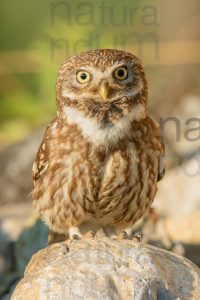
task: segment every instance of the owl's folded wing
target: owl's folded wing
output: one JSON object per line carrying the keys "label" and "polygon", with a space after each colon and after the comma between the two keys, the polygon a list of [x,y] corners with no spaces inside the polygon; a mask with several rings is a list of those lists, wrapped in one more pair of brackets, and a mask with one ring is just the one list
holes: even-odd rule
{"label": "owl's folded wing", "polygon": [[151,136],[156,139],[158,143],[156,147],[156,150],[158,150],[160,154],[159,153],[158,162],[158,169],[157,182],[161,180],[164,177],[165,173],[165,147],[162,135],[161,136],[160,128],[159,124],[156,122],[148,115],[147,118],[142,122],[146,123],[143,125],[149,124],[150,131],[149,132],[149,136]]}
{"label": "owl's folded wing", "polygon": [[35,160],[33,164],[32,171],[32,178],[34,187],[39,179],[45,174],[49,166],[49,147],[48,138],[49,130],[54,123],[55,121],[54,119],[53,121],[49,123],[45,132],[42,143],[41,144],[37,153]]}
{"label": "owl's folded wing", "polygon": [[165,149],[163,141],[161,141],[162,150],[161,151],[159,158],[158,167],[158,171],[157,182],[161,180],[164,176],[165,174]]}
{"label": "owl's folded wing", "polygon": [[[44,156],[44,159],[43,156],[44,154],[42,149],[41,146],[38,152],[32,168],[32,176],[34,188],[39,179],[45,174],[48,168],[49,164],[48,160],[46,160]],[[41,144],[44,145],[44,144],[45,143]]]}

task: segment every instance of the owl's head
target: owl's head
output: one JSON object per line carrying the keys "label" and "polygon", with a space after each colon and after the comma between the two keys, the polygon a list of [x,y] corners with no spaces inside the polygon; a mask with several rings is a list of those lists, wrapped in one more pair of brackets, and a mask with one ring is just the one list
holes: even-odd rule
{"label": "owl's head", "polygon": [[105,49],[101,50],[92,50],[74,56],[68,59],[61,67],[58,74],[57,85],[57,92],[58,114],[65,118],[68,123],[76,123],[82,131],[84,135],[93,141],[100,142],[103,140],[109,142],[121,138],[130,130],[131,124],[134,120],[138,122],[146,117],[147,91],[147,84],[144,71],[140,60],[135,56],[129,53],[123,51],[110,49]]}

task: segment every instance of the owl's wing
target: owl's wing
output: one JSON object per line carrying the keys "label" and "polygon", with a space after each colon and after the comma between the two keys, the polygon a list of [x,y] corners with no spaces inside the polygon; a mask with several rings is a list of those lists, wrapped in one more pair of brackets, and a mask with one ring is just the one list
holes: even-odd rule
{"label": "owl's wing", "polygon": [[43,139],[42,143],[41,143],[37,153],[36,156],[35,160],[33,164],[32,171],[32,177],[34,188],[40,178],[47,172],[49,165],[49,151],[48,134],[50,133],[49,130],[54,123],[56,121],[54,120],[51,122],[50,122],[46,129]]}
{"label": "owl's wing", "polygon": [[145,121],[143,122],[148,122],[148,123],[150,126],[150,131],[154,138],[156,138],[158,142],[157,150],[159,150],[160,154],[158,160],[158,169],[157,182],[161,180],[164,177],[165,173],[165,148],[163,138],[161,135],[160,131],[160,127],[158,123],[156,122],[148,115]]}
{"label": "owl's wing", "polygon": [[158,182],[164,177],[165,173],[165,157],[164,153],[161,153],[159,157],[158,170],[157,182]]}
{"label": "owl's wing", "polygon": [[161,144],[161,148],[158,164],[158,171],[157,182],[159,181],[164,177],[165,173],[165,148],[164,144],[163,139],[160,135],[159,137],[160,143]]}

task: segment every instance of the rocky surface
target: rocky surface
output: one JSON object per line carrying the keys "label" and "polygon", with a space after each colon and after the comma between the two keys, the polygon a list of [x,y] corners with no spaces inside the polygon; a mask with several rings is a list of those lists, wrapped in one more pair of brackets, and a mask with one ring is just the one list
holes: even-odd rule
{"label": "rocky surface", "polygon": [[170,300],[179,299],[184,300],[195,299],[199,299],[200,291],[200,272],[198,268],[185,258],[173,254],[169,252],[147,245],[126,240],[116,240],[105,238],[100,239],[85,240],[70,242],[64,242],[52,245],[40,251],[34,255],[26,268],[24,277],[17,286],[10,300],[54,299],[55,300],[85,299],[90,300],[128,299],[143,300],[166,299]]}
{"label": "rocky surface", "polygon": [[[0,229],[0,299],[10,299],[10,294],[15,286],[19,279],[23,276],[24,270],[32,255],[39,250],[47,246],[47,241],[48,231],[47,227],[40,220],[30,219],[34,223],[30,224],[26,228],[20,235],[17,241],[12,240],[8,229],[7,233]],[[18,232],[18,226],[16,232],[14,229],[14,237]],[[9,226],[9,229],[13,227]]]}

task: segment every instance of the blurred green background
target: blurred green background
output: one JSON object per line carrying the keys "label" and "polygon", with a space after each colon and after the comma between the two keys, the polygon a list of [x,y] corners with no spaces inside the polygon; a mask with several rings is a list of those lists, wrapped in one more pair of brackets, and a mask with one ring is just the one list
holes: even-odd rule
{"label": "blurred green background", "polygon": [[[0,142],[1,148],[13,142],[20,140],[36,129],[46,124],[55,114],[55,83],[57,69],[64,59],[76,52],[93,48],[116,48],[128,50],[136,54],[144,61],[150,85],[150,108],[159,115],[170,113],[171,103],[173,107],[180,97],[186,93],[199,94],[199,66],[200,58],[199,1],[179,0],[175,2],[171,0],[166,3],[158,0],[146,1],[142,0],[108,1],[61,1],[55,0],[49,1],[2,0],[0,14],[0,112]],[[162,94],[163,89],[166,89],[166,93]],[[162,106],[158,110],[157,104]]]}

